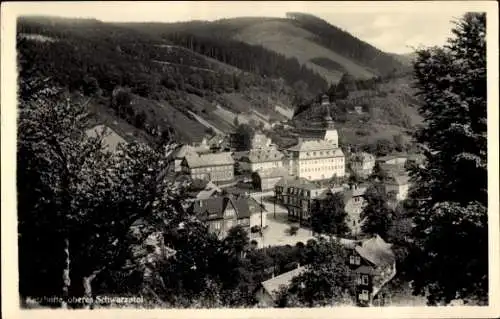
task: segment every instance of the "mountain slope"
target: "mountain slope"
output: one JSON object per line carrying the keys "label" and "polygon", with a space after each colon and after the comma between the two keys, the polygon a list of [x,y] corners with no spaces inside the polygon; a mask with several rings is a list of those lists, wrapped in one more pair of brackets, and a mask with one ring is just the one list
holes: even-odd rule
{"label": "mountain slope", "polygon": [[283,55],[289,58],[297,59],[299,63],[322,76],[329,83],[335,83],[339,80],[343,73],[347,72],[359,79],[364,79],[376,76],[384,76],[395,71],[407,70],[407,64],[401,62],[399,57],[384,52],[315,16],[299,13],[288,13],[286,18],[272,18],[250,17],[223,19],[211,22],[205,21],[195,21],[166,24],[157,23],[151,24],[146,23],[120,24],[156,36],[170,36],[180,33],[189,33],[200,37],[216,39],[226,41],[232,39],[256,46],[260,46]]}
{"label": "mountain slope", "polygon": [[[345,70],[358,78],[367,78],[375,76],[376,74],[337,53],[318,44],[313,41],[315,35],[290,23],[290,21],[284,19],[282,20],[273,20],[251,25],[240,30],[233,38],[250,44],[261,45],[266,48],[285,55],[288,57],[295,57],[300,63],[305,65],[322,76],[330,83],[337,82]],[[318,58],[328,59],[335,62],[343,67],[343,70],[329,69],[312,61]]]}
{"label": "mountain slope", "polygon": [[[116,117],[136,126],[140,129],[154,135],[168,128],[174,128],[176,139],[183,142],[198,141],[211,131],[206,126],[214,125],[219,131],[230,132],[234,127],[214,112],[216,104],[222,104],[231,111],[252,113],[253,107],[268,115],[278,116],[273,109],[276,103],[289,105],[295,94],[294,90],[281,80],[265,77],[258,73],[247,72],[237,67],[172,43],[160,36],[94,20],[87,20],[35,17],[18,20],[18,38],[17,45],[21,78],[50,78],[53,84],[92,97],[99,106],[94,108],[98,116],[109,120],[108,111],[114,112]],[[298,64],[281,65],[280,58],[273,53],[257,49],[264,60],[255,61],[251,59],[253,51],[232,54],[225,52],[228,61],[237,64],[253,64],[270,72],[277,67],[270,58],[275,58],[280,68],[291,74],[303,72]],[[125,97],[123,106],[116,101],[119,94]],[[211,42],[206,42],[204,48],[215,48]],[[247,105],[246,109],[241,109],[242,103]],[[232,49],[230,41],[226,46]]]}
{"label": "mountain slope", "polygon": [[[148,135],[152,141],[161,134],[173,130],[176,141],[189,143],[199,141],[214,131],[231,132],[237,123],[248,123],[256,128],[263,125],[268,127],[272,120],[282,120],[283,116],[274,110],[275,104],[294,109],[302,105],[307,111],[293,119],[298,124],[311,124],[308,115],[315,116],[319,112],[308,102],[327,91],[327,81],[313,71],[312,64],[321,65],[324,77],[350,79],[344,89],[349,90],[347,99],[337,101],[340,112],[332,111],[339,126],[345,143],[354,144],[368,144],[379,138],[407,133],[419,120],[408,88],[409,80],[391,76],[359,80],[365,75],[378,74],[362,63],[343,56],[322,46],[318,49],[328,56],[317,56],[301,66],[297,56],[304,60],[314,56],[303,47],[317,48],[319,40],[309,31],[294,25],[292,20],[269,18],[231,19],[212,22],[192,22],[176,24],[148,23],[105,23],[95,20],[48,18],[23,18],[18,21],[18,53],[20,77],[24,79],[37,78],[50,79],[54,85],[61,86],[70,91],[93,99],[92,109],[98,120],[114,124],[115,131],[123,132],[130,137]],[[248,39],[259,32],[278,43],[289,41],[290,49],[288,53],[280,54],[261,46],[235,40],[243,35]],[[361,104],[368,112],[361,117],[346,111]],[[294,136],[282,136],[282,140],[291,143]],[[277,37],[269,30],[281,30]],[[287,133],[278,129],[269,134]],[[294,52],[294,57],[285,57],[290,52]]]}

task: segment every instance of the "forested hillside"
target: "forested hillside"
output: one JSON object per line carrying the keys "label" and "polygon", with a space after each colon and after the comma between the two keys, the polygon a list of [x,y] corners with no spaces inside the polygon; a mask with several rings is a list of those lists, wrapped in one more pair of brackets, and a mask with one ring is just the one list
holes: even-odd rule
{"label": "forested hillside", "polygon": [[[405,88],[409,82],[394,74],[393,59],[357,39],[344,35],[341,42],[354,48],[363,47],[365,53],[351,56],[323,43],[318,39],[336,28],[323,22],[314,27],[311,19],[301,27],[297,19],[255,18],[224,19],[212,22],[196,21],[181,23],[106,23],[90,19],[70,19],[43,17],[24,17],[18,21],[18,44],[20,75],[24,79],[37,78],[46,79],[90,100],[89,104],[98,122],[106,122],[114,129],[134,139],[152,139],[172,137],[181,142],[196,142],[213,133],[213,128],[226,133],[235,129],[235,118],[244,115],[244,121],[258,127],[253,110],[277,120],[283,118],[273,109],[276,104],[287,106],[301,112],[323,93],[337,91],[341,111],[334,111],[337,123],[345,124],[344,139],[351,144],[373,143],[372,138],[386,137],[388,131],[395,135],[402,134],[415,123],[414,110],[410,106],[413,102],[406,98]],[[253,44],[245,34],[272,35],[275,30],[296,38],[284,55],[265,44]],[[371,53],[383,56],[380,70],[392,71],[382,77],[365,63]],[[345,110],[359,104],[371,115],[363,125],[358,118]],[[324,57],[298,51],[314,46],[321,47]],[[391,88],[381,90],[377,83],[382,81]],[[308,116],[313,116],[318,112],[312,111]]]}
{"label": "forested hillside", "polygon": [[313,15],[295,12],[287,13],[287,17],[293,20],[293,24],[309,31],[316,36],[312,39],[321,45],[341,54],[346,57],[358,62],[376,72],[380,75],[386,75],[404,68],[403,64],[392,56],[353,36],[347,32],[338,28],[319,18]]}
{"label": "forested hillside", "polygon": [[[82,20],[36,17],[19,19],[17,45],[19,56],[20,76],[24,78],[47,78],[73,92],[77,91],[94,98],[92,102],[103,106],[95,109],[103,111],[110,107],[125,110],[117,111],[117,116],[133,124],[140,123],[139,128],[155,134],[172,125],[178,138],[187,142],[200,138],[206,128],[192,118],[191,111],[211,121],[209,114],[216,104],[221,104],[235,112],[242,112],[237,106],[228,101],[226,95],[235,95],[267,113],[273,114],[271,109],[277,101],[289,106],[296,98],[303,100],[326,88],[327,84],[323,79],[294,61],[264,49],[233,41],[222,42],[193,36],[187,33],[171,35],[163,37],[94,20]],[[165,108],[174,107],[178,112],[165,112]],[[117,92],[128,97],[116,99]],[[312,85],[307,86],[303,80],[309,81]],[[291,89],[291,83],[300,89]]]}

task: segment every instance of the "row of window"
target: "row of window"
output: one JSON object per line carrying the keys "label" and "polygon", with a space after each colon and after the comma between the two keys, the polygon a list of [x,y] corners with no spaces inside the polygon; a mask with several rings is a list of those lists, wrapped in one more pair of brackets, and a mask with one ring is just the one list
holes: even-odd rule
{"label": "row of window", "polygon": [[342,163],[344,162],[344,158],[324,158],[326,159],[308,160],[301,160],[298,162],[302,165],[311,164],[332,163]]}
{"label": "row of window", "polygon": [[318,156],[329,155],[334,155],[335,153],[335,151],[332,151],[329,150],[325,151],[320,151],[306,152],[306,156],[315,156],[320,155]]}
{"label": "row of window", "polygon": [[227,165],[225,166],[215,166],[207,167],[195,168],[191,169],[191,172],[194,173],[214,172],[231,171],[232,173],[233,169],[233,166],[231,165]]}
{"label": "row of window", "polygon": [[360,265],[361,259],[360,261],[360,256],[352,255],[350,257],[349,263],[352,265]]}
{"label": "row of window", "polygon": [[327,166],[311,168],[301,168],[300,171],[303,172],[317,172],[327,170],[331,170],[344,169],[344,166],[342,165],[336,165],[332,166]]}
{"label": "row of window", "polygon": [[288,210],[289,216],[295,217],[299,218],[299,217],[303,220],[308,220],[310,216],[308,210],[304,210],[300,208],[296,207],[289,207]]}

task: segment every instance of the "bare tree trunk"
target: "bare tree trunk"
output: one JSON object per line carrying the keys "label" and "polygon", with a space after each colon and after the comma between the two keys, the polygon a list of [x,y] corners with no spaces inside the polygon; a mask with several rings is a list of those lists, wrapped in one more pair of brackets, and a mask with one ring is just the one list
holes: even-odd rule
{"label": "bare tree trunk", "polygon": [[63,271],[63,283],[62,294],[63,300],[61,306],[62,308],[66,309],[67,307],[67,302],[69,295],[69,288],[71,284],[70,273],[70,260],[69,243],[69,239],[66,237],[64,240],[65,265]]}
{"label": "bare tree trunk", "polygon": [[92,274],[83,278],[83,280],[84,296],[86,300],[90,300],[90,304],[86,304],[84,308],[88,309],[92,309],[93,307],[92,286],[92,282],[95,278],[102,270],[103,269],[98,269],[100,270],[95,270]]}

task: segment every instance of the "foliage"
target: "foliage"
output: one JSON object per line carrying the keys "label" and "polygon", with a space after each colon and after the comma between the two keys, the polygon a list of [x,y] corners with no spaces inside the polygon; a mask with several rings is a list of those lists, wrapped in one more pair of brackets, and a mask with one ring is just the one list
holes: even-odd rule
{"label": "foliage", "polygon": [[392,223],[393,217],[393,213],[388,204],[388,197],[386,193],[384,185],[380,183],[375,183],[366,190],[364,197],[366,203],[360,216],[363,221],[362,228],[363,233],[373,235],[377,234],[383,238],[386,238],[387,233]]}
{"label": "foliage", "polygon": [[[21,101],[19,123],[18,171],[20,271],[20,295],[59,295],[57,286],[61,284],[59,279],[63,269],[68,269],[72,280],[63,284],[73,293],[78,295],[85,289],[80,286],[84,278],[93,278],[104,269],[117,269],[125,263],[131,243],[128,236],[133,223],[141,218],[151,224],[151,229],[144,232],[145,237],[156,229],[162,230],[183,217],[176,193],[169,182],[161,176],[167,168],[161,154],[148,147],[135,144],[123,146],[120,152],[113,154],[103,149],[103,133],[91,139],[84,132],[88,117],[84,104],[74,104],[57,90],[48,88],[30,96],[22,96]],[[65,249],[69,249],[70,268],[65,268],[62,258]]]}
{"label": "foliage", "polygon": [[382,182],[386,181],[389,177],[388,173],[382,168],[379,162],[377,162],[374,167],[371,176],[370,174],[370,179],[380,182]]}
{"label": "foliage", "polygon": [[240,256],[247,247],[249,242],[249,237],[247,231],[240,225],[238,225],[233,227],[229,230],[227,235],[224,241],[226,248],[237,256]]}
{"label": "foliage", "polygon": [[341,193],[335,193],[330,197],[316,202],[313,209],[311,219],[311,226],[314,233],[321,234],[335,235],[341,237],[349,231],[346,221],[347,213],[345,210],[345,205],[343,197]]}
{"label": "foliage", "polygon": [[293,236],[296,235],[299,229],[299,227],[295,225],[291,225],[293,226],[290,226],[289,230],[289,234]]}
{"label": "foliage", "polygon": [[416,266],[411,273],[416,293],[426,294],[430,304],[448,303],[455,298],[485,304],[488,298],[488,255],[487,184],[486,49],[486,13],[466,13],[456,24],[452,37],[444,48],[435,48],[419,51],[414,66],[417,84],[424,103],[420,109],[426,123],[416,134],[416,140],[427,148],[425,168],[413,167],[412,174],[414,186],[409,193],[415,207],[414,218],[415,225],[413,251],[409,257]]}
{"label": "foliage", "polygon": [[246,124],[240,124],[236,129],[235,133],[233,134],[235,135],[234,140],[236,144],[235,147],[238,151],[245,151],[250,149],[251,147],[251,142],[255,134],[255,130],[250,126]]}
{"label": "foliage", "polygon": [[[285,296],[281,295],[281,302],[289,306],[298,306],[307,305],[308,307],[321,306],[331,306],[340,303],[344,303],[352,293],[351,278],[351,274],[346,262],[347,253],[341,244],[335,240],[331,240],[320,239],[316,246],[317,254],[306,267],[305,272],[294,278]],[[294,305],[295,301],[299,303]]]}
{"label": "foliage", "polygon": [[300,80],[305,81],[313,89],[315,93],[326,89],[327,83],[322,77],[300,64],[296,58],[287,58],[280,54],[268,50],[261,46],[256,45],[252,45],[238,41],[213,37],[201,36],[186,32],[174,31],[176,32],[166,32],[161,35],[175,44],[185,47],[207,56],[237,67],[246,71],[261,74],[267,77],[282,78],[286,80],[290,86]]}

